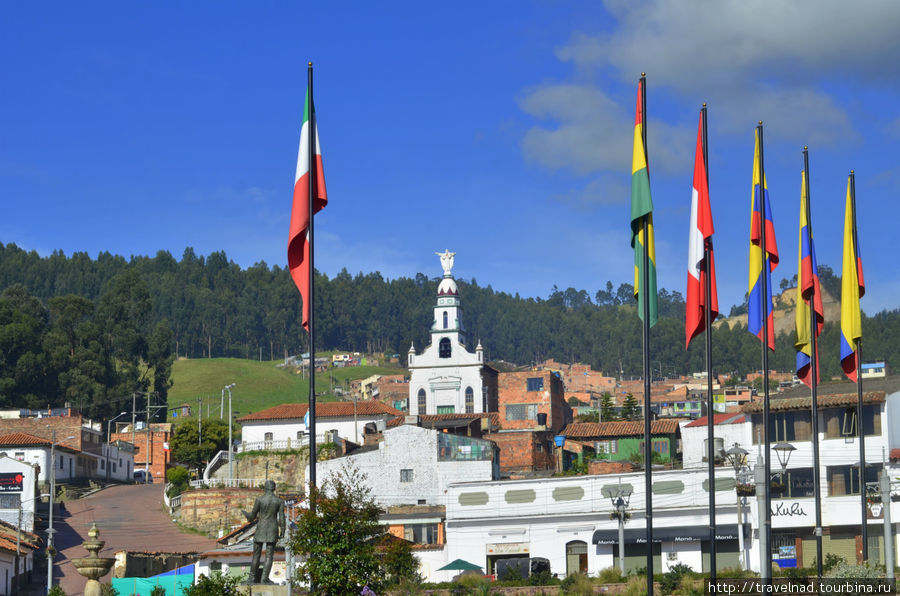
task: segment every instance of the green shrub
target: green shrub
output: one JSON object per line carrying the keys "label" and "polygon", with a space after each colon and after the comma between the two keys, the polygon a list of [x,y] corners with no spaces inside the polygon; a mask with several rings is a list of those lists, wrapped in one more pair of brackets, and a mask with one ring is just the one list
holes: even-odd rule
{"label": "green shrub", "polygon": [[560,585],[560,593],[572,596],[589,596],[593,595],[593,582],[585,575],[580,573],[576,573],[567,576]]}
{"label": "green shrub", "polygon": [[624,582],[624,578],[617,567],[611,567],[601,570],[598,574],[598,580],[600,584],[619,583]]}
{"label": "green shrub", "polygon": [[49,591],[48,590],[47,596],[67,596],[66,594],[59,585],[53,585]]}
{"label": "green shrub", "polygon": [[680,585],[683,577],[693,577],[693,570],[688,566],[682,563],[678,563],[670,568],[670,570],[662,575],[659,580],[661,593],[665,595],[673,594]]}
{"label": "green shrub", "polygon": [[166,474],[167,481],[170,485],[167,491],[167,494],[170,498],[182,494],[190,485],[190,474],[187,469],[180,467],[173,467],[168,470]]}
{"label": "green shrub", "polygon": [[884,568],[879,565],[875,565],[871,566],[867,564],[859,565],[850,565],[845,562],[841,562],[828,572],[825,577],[843,579],[878,579],[884,577]]}
{"label": "green shrub", "polygon": [[644,596],[647,594],[646,585],[647,581],[645,575],[647,574],[641,575],[637,574],[629,577],[622,596]]}

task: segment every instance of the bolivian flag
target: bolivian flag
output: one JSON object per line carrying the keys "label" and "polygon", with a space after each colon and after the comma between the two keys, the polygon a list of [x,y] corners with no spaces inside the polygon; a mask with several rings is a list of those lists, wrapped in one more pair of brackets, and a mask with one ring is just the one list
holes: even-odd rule
{"label": "bolivian flag", "polygon": [[[652,218],[653,207],[651,198],[646,150],[643,139],[644,108],[643,103],[643,78],[638,87],[634,134],[631,196],[631,245],[634,250],[634,295],[638,302],[638,314],[642,321],[644,317],[644,300],[649,300],[649,321],[644,321],[651,327],[656,323],[658,315],[657,304],[657,289],[654,236]],[[641,287],[644,277],[645,249],[648,256],[648,288]],[[643,228],[645,220],[647,224],[647,236],[645,239]]]}

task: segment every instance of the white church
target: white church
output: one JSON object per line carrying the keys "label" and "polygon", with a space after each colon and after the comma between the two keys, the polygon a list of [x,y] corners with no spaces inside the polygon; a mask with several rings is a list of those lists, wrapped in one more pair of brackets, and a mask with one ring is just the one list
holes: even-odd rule
{"label": "white church", "polygon": [[408,367],[411,373],[409,401],[409,415],[440,414],[455,414],[496,412],[498,408],[498,394],[497,371],[484,363],[484,349],[479,341],[474,353],[468,351],[465,345],[465,334],[457,285],[451,273],[455,254],[446,250],[439,255],[443,271],[443,278],[438,287],[433,324],[431,330],[431,344],[420,354],[416,354],[415,347],[411,345],[408,355]]}

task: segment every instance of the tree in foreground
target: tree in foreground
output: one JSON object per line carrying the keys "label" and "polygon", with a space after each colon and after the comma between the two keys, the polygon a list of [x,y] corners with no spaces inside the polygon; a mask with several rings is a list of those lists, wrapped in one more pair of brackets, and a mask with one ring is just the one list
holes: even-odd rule
{"label": "tree in foreground", "polygon": [[224,575],[220,572],[216,570],[211,576],[201,575],[195,584],[187,588],[184,592],[184,596],[238,596],[240,593],[237,578]]}
{"label": "tree in foreground", "polygon": [[292,537],[291,548],[296,555],[306,558],[299,568],[299,580],[315,586],[322,593],[336,596],[360,594],[365,587],[378,592],[389,582],[398,582],[405,578],[399,575],[414,575],[418,569],[414,557],[408,549],[392,547],[386,554],[382,545],[390,543],[385,526],[379,522],[380,509],[375,503],[365,482],[365,476],[354,468],[346,467],[341,471],[331,475],[318,490],[312,491],[310,496],[316,502],[316,513],[307,510],[300,517]]}

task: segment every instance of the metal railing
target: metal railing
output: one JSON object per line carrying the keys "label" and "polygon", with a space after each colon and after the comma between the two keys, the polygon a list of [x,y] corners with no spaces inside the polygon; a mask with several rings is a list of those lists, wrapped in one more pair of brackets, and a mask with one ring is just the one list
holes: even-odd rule
{"label": "metal railing", "polygon": [[[307,435],[300,439],[290,439],[268,440],[249,442],[243,442],[235,448],[235,453],[241,453],[251,451],[281,451],[301,448],[306,446],[310,443]],[[316,444],[320,444],[328,441],[328,435],[324,434],[317,434]]]}
{"label": "metal railing", "polygon": [[190,483],[192,489],[211,488],[261,488],[265,482],[265,478],[255,478],[251,479],[245,478],[235,478],[231,479],[223,478],[212,478],[201,480],[192,480]]}

